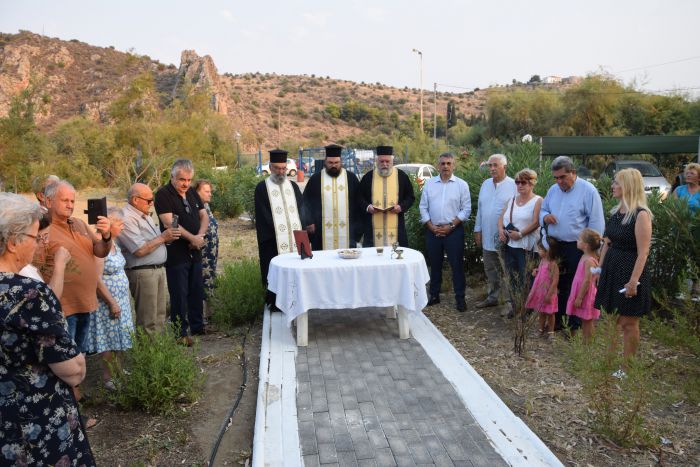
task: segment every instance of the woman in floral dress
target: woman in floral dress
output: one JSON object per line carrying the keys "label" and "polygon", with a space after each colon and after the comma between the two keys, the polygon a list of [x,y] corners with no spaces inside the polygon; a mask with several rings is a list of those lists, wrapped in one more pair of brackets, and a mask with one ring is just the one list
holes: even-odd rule
{"label": "woman in floral dress", "polygon": [[8,193],[0,194],[0,465],[15,466],[40,465],[91,466],[95,464],[72,389],[85,378],[85,359],[68,333],[60,304],[52,290],[44,283],[18,274],[19,270],[31,261],[37,246],[40,211],[39,206],[21,196]]}
{"label": "woman in floral dress", "polygon": [[[90,318],[86,348],[89,353],[101,353],[102,360],[103,377],[105,388],[109,390],[116,390],[112,377],[111,371],[114,366],[119,364],[116,352],[124,351],[132,348],[132,333],[134,332],[128,279],[124,270],[125,260],[117,244],[113,241],[113,246],[109,255],[103,259],[97,259],[99,280],[98,285],[98,310],[90,314]],[[123,228],[123,222],[120,208],[112,207],[109,211],[109,216],[111,223],[111,235],[117,239]]]}
{"label": "woman in floral dress", "polygon": [[195,189],[203,202],[209,218],[209,225],[205,237],[205,244],[202,250],[202,256],[203,276],[205,296],[205,317],[210,316],[209,303],[208,303],[212,296],[215,285],[217,263],[219,242],[218,235],[218,224],[209,206],[213,192],[213,187],[210,181],[201,179],[197,181],[195,185]]}

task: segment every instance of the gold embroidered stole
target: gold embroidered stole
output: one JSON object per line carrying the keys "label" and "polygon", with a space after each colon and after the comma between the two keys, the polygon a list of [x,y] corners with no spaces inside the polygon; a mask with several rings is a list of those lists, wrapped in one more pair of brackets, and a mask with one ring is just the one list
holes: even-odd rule
{"label": "gold embroidered stole", "polygon": [[[393,168],[391,174],[386,177],[379,175],[378,170],[373,171],[372,188],[372,203],[373,205],[384,209],[398,204],[398,169]],[[391,212],[375,212],[372,216],[374,244],[378,246],[388,246],[398,241],[398,214]]]}
{"label": "gold embroidered stole", "polygon": [[280,185],[273,183],[269,177],[266,180],[266,186],[273,218],[278,254],[288,253],[296,251],[296,246],[293,235],[293,230],[301,230],[301,223],[294,190],[290,181],[286,180]]}
{"label": "gold embroidered stole", "polygon": [[326,170],[321,171],[322,227],[322,247],[324,250],[345,248],[349,248],[349,221],[347,172],[343,168],[338,177],[333,177],[327,174]]}

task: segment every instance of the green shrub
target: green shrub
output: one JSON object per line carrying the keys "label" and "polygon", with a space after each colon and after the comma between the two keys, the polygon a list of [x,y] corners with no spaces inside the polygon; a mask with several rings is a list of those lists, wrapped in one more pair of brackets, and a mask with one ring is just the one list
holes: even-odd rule
{"label": "green shrub", "polygon": [[651,196],[649,200],[649,207],[654,215],[652,237],[652,245],[646,268],[651,278],[652,291],[659,296],[665,296],[673,299],[680,291],[679,277],[689,270],[698,271],[698,260],[700,256],[700,216],[693,214],[688,207],[686,200],[680,200],[670,197],[662,202],[658,196]]}
{"label": "green shrub", "polygon": [[217,276],[216,285],[212,302],[214,311],[212,318],[216,325],[226,329],[230,329],[241,324],[250,322],[260,315],[263,308],[265,291],[262,285],[258,261],[253,259],[243,259],[232,264],[226,264],[223,273]]}
{"label": "green shrub", "polygon": [[422,193],[416,180],[415,176],[408,176],[411,180],[415,197],[415,201],[414,203],[405,215],[406,228],[409,248],[422,252],[424,256],[427,255],[425,241],[425,228],[420,221],[420,216],[419,207]]}
{"label": "green shrub", "polygon": [[117,391],[109,395],[110,399],[121,408],[129,410],[140,410],[153,414],[164,414],[173,412],[180,403],[191,403],[197,400],[203,386],[203,377],[197,364],[195,352],[178,344],[174,338],[175,332],[169,325],[165,332],[149,336],[141,329],[137,329],[133,336],[133,347],[125,353],[124,366],[128,373],[114,371]]}
{"label": "green shrub", "polygon": [[638,357],[624,361],[626,377],[619,379],[612,374],[623,366],[623,360],[616,323],[616,317],[612,315],[604,315],[598,323],[595,335],[590,344],[585,344],[580,332],[568,343],[564,343],[564,352],[570,363],[569,367],[581,384],[589,406],[589,412],[594,430],[610,439],[617,444],[624,447],[637,446],[650,446],[656,438],[649,430],[648,414],[653,392],[652,360],[645,353],[640,353]]}
{"label": "green shrub", "polygon": [[249,213],[254,221],[254,193],[255,187],[260,180],[255,174],[255,169],[250,167],[233,169],[229,168],[226,170],[209,170],[205,169],[198,171],[197,178],[205,178],[210,180],[214,185],[215,191],[210,204],[212,210],[217,218],[222,219],[235,217],[245,212]]}

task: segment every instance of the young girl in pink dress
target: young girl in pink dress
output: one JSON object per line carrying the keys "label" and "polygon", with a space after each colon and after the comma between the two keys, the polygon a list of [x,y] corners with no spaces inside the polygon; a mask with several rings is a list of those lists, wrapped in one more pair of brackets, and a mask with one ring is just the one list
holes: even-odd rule
{"label": "young girl in pink dress", "polygon": [[590,268],[597,268],[599,263],[598,252],[600,248],[602,239],[599,233],[587,228],[582,231],[577,241],[577,248],[584,253],[580,260],[573,280],[570,294],[567,301],[566,314],[581,318],[584,341],[589,343],[593,333],[593,320],[598,319],[601,312],[593,306],[597,290],[597,275],[592,272]]}
{"label": "young girl in pink dress", "polygon": [[539,320],[540,334],[544,336],[546,332],[550,337],[554,334],[555,318],[555,314],[558,309],[558,301],[557,290],[559,278],[559,265],[560,255],[559,246],[556,240],[551,237],[546,237],[546,246],[541,238],[538,242],[538,252],[541,258],[539,265],[533,272],[535,278],[532,287],[525,304],[526,308],[533,309],[539,313]]}

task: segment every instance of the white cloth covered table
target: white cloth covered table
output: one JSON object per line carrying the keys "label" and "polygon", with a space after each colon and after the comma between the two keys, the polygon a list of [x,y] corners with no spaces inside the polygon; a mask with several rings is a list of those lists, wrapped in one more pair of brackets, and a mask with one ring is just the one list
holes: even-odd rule
{"label": "white cloth covered table", "polygon": [[423,255],[415,250],[404,248],[403,259],[390,258],[391,248],[385,247],[383,256],[377,255],[375,248],[363,248],[361,257],[354,259],[343,259],[338,256],[338,250],[313,251],[313,259],[301,260],[298,253],[290,253],[276,256],[271,262],[268,277],[268,289],[276,294],[276,305],[285,313],[288,325],[296,318],[313,309],[348,309],[368,307],[399,307],[399,311],[419,312],[426,306],[428,299],[425,285],[429,280],[429,274]]}

